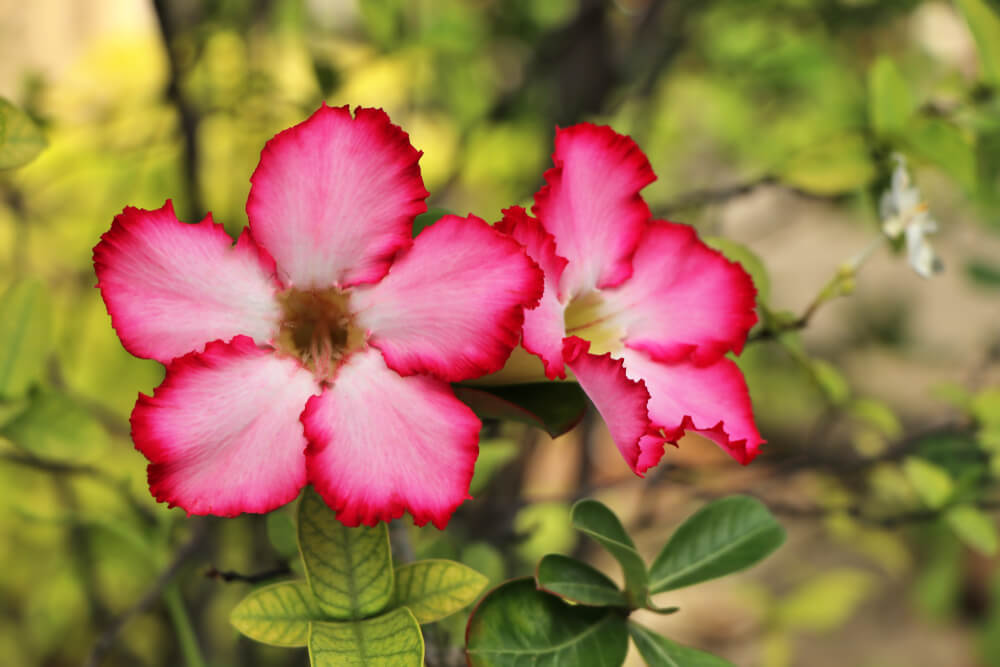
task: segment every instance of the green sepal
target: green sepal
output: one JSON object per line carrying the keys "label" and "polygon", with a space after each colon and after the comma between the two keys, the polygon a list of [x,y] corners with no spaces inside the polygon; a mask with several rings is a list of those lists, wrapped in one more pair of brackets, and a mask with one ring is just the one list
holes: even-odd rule
{"label": "green sepal", "polygon": [[770,554],[784,542],[786,532],[761,502],[751,497],[737,495],[719,499],[707,505],[686,520],[672,536],[650,568],[650,593],[657,593],[675,589],[726,575],[747,568]]}
{"label": "green sepal", "polygon": [[275,646],[292,647],[305,647],[308,643],[310,621],[323,620],[324,616],[306,580],[277,583],[262,587],[250,593],[230,613],[230,622],[240,633],[256,641]]}
{"label": "green sepal", "polygon": [[393,597],[394,579],[387,525],[383,521],[373,527],[361,526],[348,528],[337,520],[334,513],[310,486],[304,492],[298,510],[298,533],[299,547],[308,583],[322,610],[330,618],[336,620],[357,620],[372,616],[386,609]]}
{"label": "green sepal", "polygon": [[422,667],[424,663],[424,640],[417,620],[409,609],[403,607],[377,617],[364,620],[345,622],[311,622],[308,644],[311,667]]}
{"label": "green sepal", "polygon": [[609,606],[628,607],[628,601],[623,593],[610,578],[589,565],[573,558],[551,553],[540,560],[536,569],[535,577],[538,588],[579,604],[593,606]]}
{"label": "green sepal", "polygon": [[487,594],[473,612],[466,630],[466,654],[470,667],[503,667],[530,664],[542,666],[571,665],[575,667],[621,667],[627,652],[628,635],[624,610],[606,607],[592,607],[568,604],[556,596],[537,590],[533,578],[523,578],[506,582]]}
{"label": "green sepal", "polygon": [[572,509],[572,522],[575,528],[596,540],[617,559],[623,570],[625,581],[625,591],[631,607],[639,607],[646,600],[648,592],[648,576],[646,567],[631,538],[626,532],[619,519],[607,506],[593,499],[584,499],[576,503]]}
{"label": "green sepal", "polygon": [[472,568],[454,561],[439,559],[430,559],[404,565],[397,568],[395,574],[396,579],[395,594],[392,607],[408,607],[419,624],[434,622],[449,616],[474,602],[489,582],[487,578]]}

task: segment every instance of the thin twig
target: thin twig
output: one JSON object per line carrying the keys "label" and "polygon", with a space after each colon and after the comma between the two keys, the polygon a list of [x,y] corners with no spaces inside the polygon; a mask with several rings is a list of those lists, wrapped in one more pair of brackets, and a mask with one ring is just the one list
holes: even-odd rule
{"label": "thin twig", "polygon": [[172,560],[156,579],[148,591],[134,604],[118,617],[114,621],[98,638],[88,658],[84,663],[85,667],[99,667],[102,660],[114,645],[126,624],[135,617],[150,609],[162,599],[165,590],[186,562],[201,546],[208,533],[206,519],[195,519],[193,523],[192,533],[188,540],[177,549]]}
{"label": "thin twig", "polygon": [[219,580],[228,583],[232,582],[249,583],[258,583],[286,576],[293,573],[288,563],[282,562],[276,567],[269,570],[247,575],[234,571],[224,571],[211,567],[205,572],[205,576],[209,578]]}

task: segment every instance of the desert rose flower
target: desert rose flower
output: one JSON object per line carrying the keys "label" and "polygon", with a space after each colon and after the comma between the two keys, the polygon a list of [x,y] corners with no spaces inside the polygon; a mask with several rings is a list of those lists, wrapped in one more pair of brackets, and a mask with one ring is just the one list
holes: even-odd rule
{"label": "desert rose flower", "polygon": [[293,499],[310,482],[346,525],[371,524],[410,512],[417,523],[444,527],[455,508],[466,498],[478,449],[479,419],[452,394],[449,384],[500,369],[518,339],[524,308],[538,302],[542,277],[519,245],[475,217],[447,216],[412,240],[413,217],[427,209],[416,149],[382,110],[323,107],[304,122],[278,134],[266,144],[252,180],[247,209],[250,224],[235,244],[210,217],[197,224],[179,223],[169,202],[159,210],[124,209],[93,251],[98,284],[122,344],[135,355],[164,362],[167,375],[152,397],[141,394],[131,417],[134,445],[149,459],[148,480],[154,497],[192,513],[231,516],[244,512],[267,512]]}
{"label": "desert rose flower", "polygon": [[525,314],[522,348],[540,358],[549,379],[573,376],[596,405],[628,465],[639,475],[661,460],[665,443],[674,443],[687,431],[697,432],[715,441],[740,463],[749,463],[763,442],[755,426],[747,388],[740,370],[726,353],[739,353],[755,321],[755,288],[744,270],[701,242],[689,226],[653,219],[639,192],[656,178],[646,157],[632,140],[604,127],[582,124],[557,131],[553,167],[545,173],[546,183],[535,196],[534,217],[518,206],[508,209],[497,227],[523,244],[545,273],[544,292],[539,306]]}

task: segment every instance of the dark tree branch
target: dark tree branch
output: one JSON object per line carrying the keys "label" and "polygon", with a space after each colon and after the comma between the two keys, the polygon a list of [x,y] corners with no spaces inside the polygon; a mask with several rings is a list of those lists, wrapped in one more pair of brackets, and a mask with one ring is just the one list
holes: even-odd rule
{"label": "dark tree branch", "polygon": [[233,571],[221,571],[211,566],[205,573],[206,577],[222,581],[226,583],[236,582],[245,583],[259,583],[287,576],[293,573],[287,562],[282,562],[277,567],[264,571],[248,575]]}

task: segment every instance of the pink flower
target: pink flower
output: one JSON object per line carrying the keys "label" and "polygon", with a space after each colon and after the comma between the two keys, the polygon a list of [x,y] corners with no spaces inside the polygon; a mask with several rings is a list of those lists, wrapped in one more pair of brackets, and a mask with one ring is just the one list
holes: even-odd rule
{"label": "pink flower", "polygon": [[543,278],[520,246],[475,217],[447,216],[412,239],[413,217],[427,209],[416,149],[382,110],[324,107],[303,122],[268,141],[253,177],[247,208],[250,224],[235,244],[210,217],[195,225],[178,222],[170,202],[157,211],[126,208],[93,251],[98,285],[123,345],[133,354],[166,363],[166,378],[151,397],[140,395],[131,418],[134,445],[149,459],[148,480],[154,497],[192,513],[231,516],[244,512],[268,512],[294,499],[305,484],[311,483],[346,525],[371,524],[410,512],[417,523],[444,527],[454,509],[466,499],[478,448],[479,419],[453,395],[449,384],[499,370],[518,340],[524,307],[538,303]]}
{"label": "pink flower", "polygon": [[613,438],[631,468],[640,475],[660,461],[666,443],[674,443],[688,430],[711,438],[742,464],[750,462],[763,442],[755,426],[747,388],[739,368],[725,354],[739,353],[755,321],[755,288],[744,270],[701,242],[691,227],[653,219],[639,192],[656,178],[646,157],[630,138],[588,123],[558,130],[552,168],[545,173],[546,184],[535,196],[532,218],[520,207],[509,208],[498,228],[522,243],[546,274],[540,306],[525,313],[522,346],[543,361],[545,374],[553,379],[572,373],[605,419]]}

